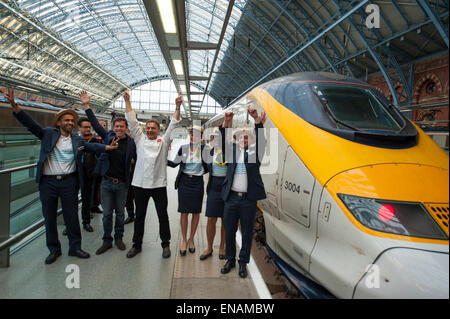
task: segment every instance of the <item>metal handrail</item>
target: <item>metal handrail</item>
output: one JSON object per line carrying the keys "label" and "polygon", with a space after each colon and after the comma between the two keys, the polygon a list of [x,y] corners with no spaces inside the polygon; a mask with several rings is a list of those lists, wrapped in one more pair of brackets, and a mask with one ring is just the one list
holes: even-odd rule
{"label": "metal handrail", "polygon": [[[35,231],[45,225],[45,220],[42,218],[41,220],[30,226],[22,231],[18,233],[1,243],[0,244],[0,251],[9,248],[13,245],[17,243]],[[57,215],[58,216],[62,213],[62,209],[58,210]]]}
{"label": "metal handrail", "polygon": [[0,175],[4,174],[11,173],[18,171],[27,169],[32,168],[37,166],[37,163],[33,163],[35,164],[30,164],[18,167],[2,170],[0,171]]}
{"label": "metal handrail", "polygon": [[[20,232],[9,238],[0,243],[0,252],[11,247],[13,245],[17,243],[38,229],[45,225],[45,221],[43,217],[42,219],[30,226]],[[14,172],[28,169],[36,167],[38,163],[33,163],[35,164],[30,164],[18,167],[2,170],[0,171],[0,175],[9,174]],[[57,210],[57,216],[62,215],[62,209]],[[81,201],[80,197],[78,200]]]}

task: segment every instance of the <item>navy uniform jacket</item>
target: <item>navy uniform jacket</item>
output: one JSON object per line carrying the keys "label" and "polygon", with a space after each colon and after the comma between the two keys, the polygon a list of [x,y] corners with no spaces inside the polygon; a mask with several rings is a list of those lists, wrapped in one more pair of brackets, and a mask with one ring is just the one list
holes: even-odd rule
{"label": "navy uniform jacket", "polygon": [[[113,130],[106,131],[99,123],[92,110],[88,108],[85,112],[91,124],[95,131],[102,139],[106,145],[109,145],[113,139],[117,137]],[[134,140],[127,135],[127,141],[126,160],[125,158],[126,166],[126,181],[128,185],[131,183],[133,177],[132,164],[132,160],[136,161],[136,146]],[[109,153],[102,153],[98,159],[96,167],[93,173],[99,176],[104,176],[108,170],[110,166],[109,157]]]}
{"label": "navy uniform jacket", "polygon": [[[227,173],[224,182],[221,194],[223,200],[227,201],[230,194],[237,165],[238,152],[245,151],[244,159],[248,180],[247,199],[254,201],[260,200],[266,198],[266,195],[261,175],[259,170],[261,163],[257,155],[260,154],[264,154],[265,144],[265,140],[264,133],[262,136],[258,136],[259,132],[258,128],[263,128],[263,123],[255,124],[256,142],[256,147],[251,147],[247,150],[242,150],[235,142],[232,146],[225,144],[225,129],[220,125],[220,129],[222,136],[223,145],[225,145],[224,152],[232,150],[232,154],[224,154],[228,161],[227,168]],[[251,159],[257,158],[256,159],[255,163],[248,163],[249,154],[252,154]],[[263,146],[259,148],[259,150],[257,146]],[[263,139],[260,142],[259,139]],[[258,144],[259,141],[261,145]]]}
{"label": "navy uniform jacket", "polygon": [[[60,130],[55,128],[43,128],[30,116],[23,110],[18,113],[13,113],[17,120],[29,130],[33,134],[41,140],[40,156],[37,165],[36,182],[40,183],[43,171],[43,165],[56,145],[58,140],[61,135]],[[80,185],[83,187],[83,166],[81,160],[81,156],[78,156],[79,152],[83,151],[96,152],[105,152],[105,145],[96,143],[88,143],[81,137],[77,135],[71,134],[71,138],[76,164],[76,168]]]}
{"label": "navy uniform jacket", "polygon": [[[190,150],[190,144],[181,145],[177,153],[177,157],[172,161],[168,161],[168,166],[175,168],[179,165],[181,165],[180,166],[175,182],[175,189],[178,189],[179,184],[181,177],[181,175],[186,165],[186,163]],[[208,168],[202,157],[202,165],[204,170],[204,174],[208,172]],[[202,143],[201,148],[201,153],[203,153],[204,146]]]}

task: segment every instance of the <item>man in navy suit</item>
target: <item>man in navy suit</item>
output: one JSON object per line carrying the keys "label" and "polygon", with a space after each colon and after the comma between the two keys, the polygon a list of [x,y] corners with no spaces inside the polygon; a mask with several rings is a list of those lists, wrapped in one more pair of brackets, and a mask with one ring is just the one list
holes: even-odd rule
{"label": "man in navy suit", "polygon": [[262,132],[266,117],[264,111],[259,117],[257,110],[253,108],[248,108],[248,113],[254,120],[255,125],[254,129],[246,128],[235,131],[233,135],[237,143],[225,143],[225,128],[228,127],[233,117],[233,112],[225,112],[224,121],[220,129],[222,136],[223,145],[225,145],[225,158],[228,163],[227,167],[227,171],[221,194],[225,204],[223,218],[225,228],[226,246],[226,257],[227,261],[221,271],[224,274],[228,273],[231,269],[235,267],[236,249],[236,235],[238,224],[240,221],[242,234],[242,243],[239,255],[239,276],[243,278],[247,277],[247,271],[246,266],[249,262],[252,243],[253,230],[257,207],[257,201],[266,198],[266,194],[260,172],[260,167],[265,147],[265,142],[264,133]]}
{"label": "man in navy suit", "polygon": [[87,143],[82,137],[72,134],[72,130],[79,115],[73,110],[63,110],[56,114],[53,123],[54,128],[43,128],[14,102],[14,89],[8,88],[5,96],[13,108],[13,114],[27,129],[41,140],[40,157],[37,166],[36,180],[39,185],[40,196],[46,230],[46,242],[51,254],[45,259],[45,264],[52,264],[61,254],[61,245],[58,239],[57,228],[57,215],[58,197],[60,199],[69,242],[69,256],[75,256],[81,258],[90,258],[89,254],[81,249],[81,233],[78,215],[78,187],[83,184],[83,172],[80,153],[84,151],[103,152],[117,148],[117,141],[112,141],[112,145],[106,145],[94,143]]}

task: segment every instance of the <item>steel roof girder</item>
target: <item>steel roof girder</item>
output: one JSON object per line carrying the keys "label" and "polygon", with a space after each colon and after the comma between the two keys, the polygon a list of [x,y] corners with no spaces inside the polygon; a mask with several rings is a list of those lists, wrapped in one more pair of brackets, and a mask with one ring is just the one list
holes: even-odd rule
{"label": "steel roof girder", "polygon": [[[317,46],[322,53],[325,57],[328,63],[332,69],[335,73],[338,73],[336,66],[335,61],[333,61],[326,51],[318,41]],[[326,44],[330,43],[330,45],[329,46],[334,53],[336,57],[340,57],[340,53],[339,51],[334,45],[333,41],[330,38],[330,42],[326,41]],[[288,7],[285,8],[285,9],[290,17],[294,20],[294,22],[302,28],[302,26],[293,14],[291,14]],[[305,15],[306,13],[303,7],[297,2],[295,2],[296,8],[300,11]],[[317,11],[317,16],[318,16],[322,24],[322,25],[328,23],[326,22],[325,22],[321,15]],[[313,27],[318,28],[318,26],[313,19],[310,19],[310,22],[315,26]],[[339,43],[340,39],[339,38],[335,36],[333,31],[331,29],[330,33],[333,34],[338,41]],[[305,4],[309,6],[311,9],[309,2],[305,2]],[[279,0],[274,2],[279,3]],[[304,27],[308,28],[306,26],[306,25]],[[346,50],[344,47],[344,51]],[[324,39],[326,39],[325,36]]]}
{"label": "steel roof girder", "polygon": [[[257,20],[253,19],[252,21],[256,23],[265,33],[261,38],[262,39],[264,39],[266,35],[268,35],[274,39],[277,44],[286,51],[286,49],[273,35],[268,29],[261,25]],[[241,70],[243,66],[246,62],[248,60],[252,61],[253,60],[248,57],[250,56],[247,56],[246,60],[240,64],[239,70]],[[243,15],[249,18],[250,19],[252,19],[252,16],[245,12],[244,10]],[[271,42],[266,42],[272,47]],[[276,52],[275,48],[273,48],[275,50],[271,52]],[[230,47],[229,47],[227,51],[229,51],[230,49]],[[256,8],[256,10],[259,10],[259,8]],[[237,28],[235,29],[241,29],[239,28],[241,27]],[[282,59],[282,56],[279,58]],[[229,52],[226,52],[226,53],[227,54]],[[266,53],[267,52],[263,53],[266,54]]]}
{"label": "steel roof girder", "polygon": [[366,4],[369,0],[362,0],[357,4],[353,6],[346,12],[340,12],[340,14],[336,21],[335,21],[314,37],[314,38],[304,45],[298,50],[288,57],[280,64],[275,68],[273,69],[267,74],[251,85],[251,86],[235,99],[236,100],[238,99],[264,80],[285,64],[291,60],[292,58],[300,53],[310,46],[316,41],[321,38],[321,37],[343,21],[347,19],[356,11]]}
{"label": "steel roof girder", "polygon": [[[370,42],[366,38],[363,32],[356,27],[351,18],[349,21],[352,25],[354,29],[357,33],[361,40],[365,45],[384,76],[387,83],[392,94],[394,100],[394,104],[398,107],[400,101],[394,86],[395,84],[390,77],[388,69],[383,63]],[[395,71],[398,77],[396,80],[399,80],[402,84],[404,89],[406,88],[407,95],[409,90],[409,84],[407,83],[402,71],[396,61],[389,49],[382,45],[382,49],[389,58],[389,62],[391,62],[392,67]],[[336,0],[331,0],[334,2]]]}
{"label": "steel roof girder", "polygon": [[[422,10],[431,20],[441,36],[447,46],[448,49],[449,47],[449,42],[448,29],[443,26],[439,18],[439,14],[436,14],[435,10],[431,7],[428,1],[424,0],[415,0]],[[448,10],[448,0],[447,2],[447,12]]]}
{"label": "steel roof girder", "polygon": [[[278,5],[278,7],[282,9],[282,13],[284,13],[288,15],[297,25],[304,33],[304,36],[307,40],[311,30],[307,26],[299,22],[295,16],[291,13],[289,9],[289,5],[291,1],[286,5],[285,4],[281,4],[280,1],[275,0],[274,2]],[[323,47],[318,43],[314,44],[319,48],[319,50],[325,58],[327,62],[325,62],[320,54],[317,54],[324,64],[325,65],[328,63],[336,73],[336,70],[333,62],[325,51]],[[311,65],[311,61],[314,61],[314,65],[316,62],[309,53],[308,54],[311,58],[309,62]],[[293,49],[294,50],[300,45],[298,44],[294,44]],[[315,69],[319,69],[317,65],[316,65]],[[297,6],[298,8],[298,3],[294,2]],[[305,53],[305,57],[306,59],[306,55]]]}

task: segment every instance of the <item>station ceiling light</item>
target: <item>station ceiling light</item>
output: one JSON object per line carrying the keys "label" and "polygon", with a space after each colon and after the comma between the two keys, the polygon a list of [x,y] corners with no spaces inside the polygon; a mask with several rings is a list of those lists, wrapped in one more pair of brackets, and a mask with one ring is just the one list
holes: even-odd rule
{"label": "station ceiling light", "polygon": [[161,19],[165,33],[177,33],[177,31],[174,14],[172,0],[157,0],[157,4],[159,11]]}

